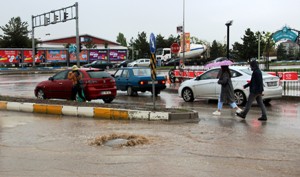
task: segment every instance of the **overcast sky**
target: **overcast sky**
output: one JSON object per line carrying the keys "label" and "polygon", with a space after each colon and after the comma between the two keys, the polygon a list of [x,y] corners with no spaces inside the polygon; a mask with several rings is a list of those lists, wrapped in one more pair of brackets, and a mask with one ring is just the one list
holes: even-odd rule
{"label": "overcast sky", "polygon": [[[263,31],[274,32],[280,29],[285,25],[295,29],[300,30],[300,16],[299,14],[300,0],[205,0],[184,0],[169,0],[76,0],[78,1],[67,0],[0,0],[1,4],[1,11],[0,26],[4,26],[13,17],[20,16],[22,21],[28,22],[29,26],[29,30],[31,30],[31,16],[44,13],[73,5],[78,2],[79,6],[79,34],[87,34],[113,41],[115,41],[119,32],[124,33],[128,44],[132,37],[137,38],[138,33],[146,32],[148,39],[151,32],[156,35],[160,34],[167,38],[171,35],[177,35],[176,31],[176,27],[183,24],[183,18],[185,23],[185,31],[198,38],[210,42],[214,40],[225,43],[227,30],[225,23],[229,20],[233,20],[233,24],[230,28],[230,43],[241,42],[241,38],[245,34],[245,30],[249,28],[253,31]],[[42,40],[51,39],[76,35],[75,19],[67,22],[43,27],[35,28],[35,37]],[[50,32],[50,36],[45,35]],[[0,34],[3,34],[1,29]]]}

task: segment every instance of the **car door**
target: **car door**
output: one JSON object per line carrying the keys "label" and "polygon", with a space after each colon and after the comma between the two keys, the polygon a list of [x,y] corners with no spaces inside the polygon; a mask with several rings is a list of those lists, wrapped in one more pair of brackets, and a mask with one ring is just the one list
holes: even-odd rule
{"label": "car door", "polygon": [[71,70],[66,70],[61,72],[60,72],[53,76],[53,79],[49,88],[48,87],[48,91],[52,98],[67,99],[71,98],[72,84],[72,82],[67,78],[68,72]]}
{"label": "car door", "polygon": [[146,67],[150,65],[150,59],[145,59],[144,66],[146,66]]}
{"label": "car door", "polygon": [[141,59],[137,61],[137,65],[139,66],[143,66],[144,64],[144,59]]}
{"label": "car door", "polygon": [[196,94],[195,97],[206,98],[218,98],[218,97],[220,93],[221,87],[217,82],[218,82],[218,77],[217,79],[220,69],[218,68],[211,70],[204,73],[198,77],[199,79],[200,80],[196,80],[195,89]]}
{"label": "car door", "polygon": [[114,76],[116,81],[117,89],[120,90],[126,90],[127,88],[129,76],[129,72],[128,69],[119,69],[115,74]]}

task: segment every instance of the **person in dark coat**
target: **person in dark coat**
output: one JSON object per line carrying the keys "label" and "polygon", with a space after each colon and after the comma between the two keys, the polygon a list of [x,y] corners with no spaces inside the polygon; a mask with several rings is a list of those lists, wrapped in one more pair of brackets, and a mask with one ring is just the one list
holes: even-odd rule
{"label": "person in dark coat", "polygon": [[213,111],[213,115],[221,115],[221,111],[224,103],[228,103],[232,108],[236,109],[236,113],[237,112],[243,111],[236,105],[235,100],[235,99],[233,87],[231,79],[231,74],[229,68],[229,66],[221,66],[221,69],[218,75],[219,81],[218,79],[218,84],[222,85],[221,86],[221,91],[220,96],[218,100],[218,108],[214,113]]}
{"label": "person in dark coat", "polygon": [[262,98],[264,89],[263,86],[263,82],[262,73],[260,69],[256,60],[254,60],[250,62],[250,63],[251,70],[253,71],[250,82],[243,86],[245,90],[248,87],[250,87],[250,93],[248,97],[248,100],[246,104],[245,109],[241,112],[236,115],[244,119],[246,118],[246,116],[250,109],[255,98],[257,102],[257,103],[261,109],[262,115],[258,120],[262,121],[266,121],[267,120],[266,109],[263,103],[263,99]]}

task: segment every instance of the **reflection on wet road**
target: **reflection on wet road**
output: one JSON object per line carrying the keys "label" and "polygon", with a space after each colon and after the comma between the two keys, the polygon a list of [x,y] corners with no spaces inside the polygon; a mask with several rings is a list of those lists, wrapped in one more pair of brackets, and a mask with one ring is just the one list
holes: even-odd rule
{"label": "reflection on wet road", "polygon": [[[229,106],[225,105],[221,116],[213,116],[212,112],[216,109],[217,103],[213,101],[200,100],[190,103],[186,103],[174,93],[162,92],[156,99],[156,107],[176,107],[192,109],[199,112],[199,122],[161,122],[97,120],[90,118],[82,118],[14,112],[0,111],[0,176],[28,176],[33,177],[50,176],[163,176],[181,177],[186,176],[241,176],[245,177],[260,176],[286,176],[291,177],[300,175],[299,167],[300,157],[300,106],[298,101],[274,100],[267,107],[268,121],[263,123],[257,120],[260,115],[260,109],[254,104],[245,121],[237,118]],[[49,75],[30,75],[6,76],[0,78],[1,95],[8,95],[30,97],[34,97],[33,90],[37,82],[48,79]],[[149,139],[151,143],[133,147],[115,148],[104,146],[90,146],[89,142],[98,136],[107,135],[112,133],[126,133],[145,136]],[[117,104],[152,105],[151,93],[141,93],[135,97],[129,97],[126,92],[118,91],[118,98],[114,100]],[[95,102],[102,102],[100,99]]]}
{"label": "reflection on wet road", "polygon": [[[65,117],[48,115],[1,111],[0,124],[0,162],[1,166],[0,175],[9,177],[18,176],[38,177],[43,176],[131,176],[156,176],[161,177],[170,176],[174,177],[191,176],[241,176],[245,177],[262,176],[279,176],[292,177],[300,175],[299,167],[300,155],[300,140],[299,127],[294,125],[293,118],[287,118],[283,121],[271,118],[267,123],[261,123],[251,116],[244,120],[233,117],[229,109],[222,117],[214,117],[208,113],[200,114],[200,121],[192,123],[173,122],[125,121],[100,120],[89,118]],[[88,144],[96,137],[113,133],[120,134],[124,133],[145,136],[151,141],[147,144],[131,147],[115,148],[107,146],[92,146]]]}

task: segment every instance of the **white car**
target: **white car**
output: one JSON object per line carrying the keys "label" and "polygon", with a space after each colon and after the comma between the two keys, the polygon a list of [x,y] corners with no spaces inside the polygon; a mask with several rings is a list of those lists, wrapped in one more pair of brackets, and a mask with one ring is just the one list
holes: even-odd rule
{"label": "white car", "polygon": [[[219,68],[214,68],[209,70],[198,76],[192,79],[182,82],[178,90],[178,95],[183,98],[187,102],[192,102],[196,98],[208,99],[217,100],[220,94],[221,90],[221,86],[216,82],[218,81],[217,76],[221,67],[217,67]],[[242,87],[251,80],[251,76],[252,72],[251,69],[245,66],[229,66],[232,76],[232,83],[234,88],[234,92],[237,105],[243,105],[246,103],[249,93],[249,87],[245,89]],[[282,97],[282,88],[280,80],[277,76],[274,76],[262,71],[264,87],[263,98],[265,103],[269,103],[273,99]]]}
{"label": "white car", "polygon": [[127,64],[127,67],[135,67],[146,66],[146,67],[150,66],[150,59],[149,59],[143,58],[145,59],[139,59]]}

